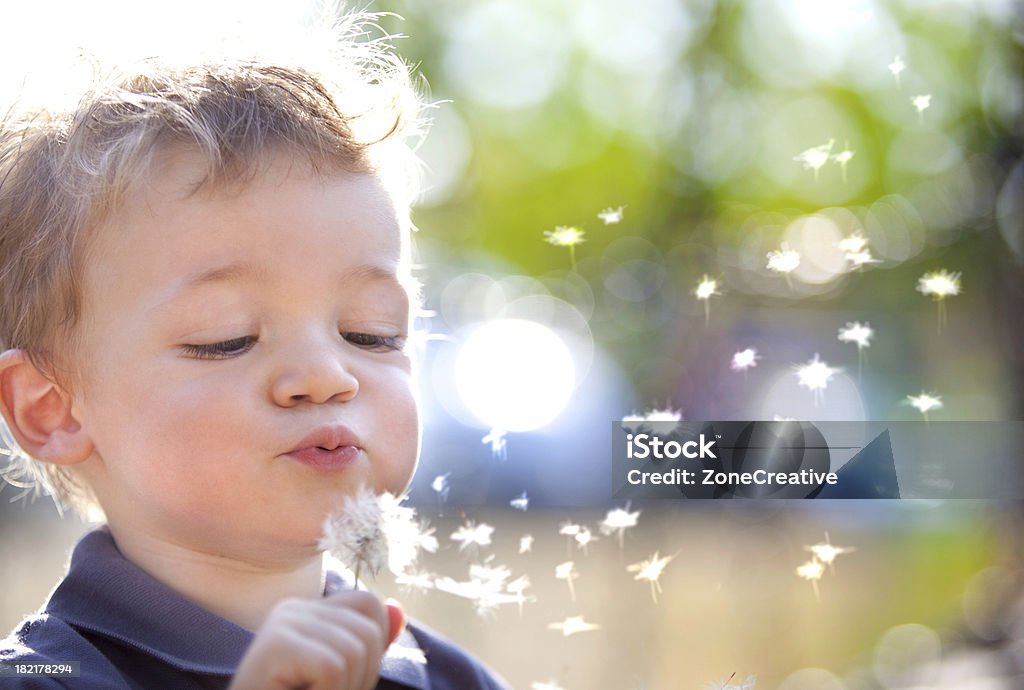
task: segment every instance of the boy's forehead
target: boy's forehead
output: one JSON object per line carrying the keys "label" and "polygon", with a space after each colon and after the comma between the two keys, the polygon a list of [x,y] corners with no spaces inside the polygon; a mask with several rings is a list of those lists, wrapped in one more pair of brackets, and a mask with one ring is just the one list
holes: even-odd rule
{"label": "boy's forehead", "polygon": [[[133,190],[124,196],[122,205],[112,211],[94,237],[92,258],[103,264],[102,257],[117,254],[131,256],[142,252],[167,251],[166,261],[193,275],[243,263],[263,246],[267,261],[283,260],[304,248],[318,263],[349,256],[336,247],[328,254],[315,244],[318,234],[306,238],[297,229],[307,217],[333,235],[345,237],[360,234],[364,241],[355,243],[373,254],[351,260],[375,266],[377,273],[387,271],[404,284],[409,274],[407,218],[383,179],[375,174],[321,169],[299,153],[271,152],[248,170],[210,180],[208,162],[197,152],[180,148],[166,152],[151,164],[149,174],[135,182]],[[252,233],[253,242],[247,229],[260,223],[277,227],[274,244],[278,253],[271,253],[266,234]]]}

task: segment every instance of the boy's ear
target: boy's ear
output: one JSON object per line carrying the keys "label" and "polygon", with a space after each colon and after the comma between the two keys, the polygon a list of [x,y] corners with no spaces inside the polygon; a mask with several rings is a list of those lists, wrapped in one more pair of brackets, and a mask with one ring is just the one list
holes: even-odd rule
{"label": "boy's ear", "polygon": [[67,392],[39,370],[23,350],[8,350],[0,354],[0,410],[16,442],[29,455],[38,460],[63,465],[75,464],[86,460],[93,451],[93,443],[71,412],[71,400]]}

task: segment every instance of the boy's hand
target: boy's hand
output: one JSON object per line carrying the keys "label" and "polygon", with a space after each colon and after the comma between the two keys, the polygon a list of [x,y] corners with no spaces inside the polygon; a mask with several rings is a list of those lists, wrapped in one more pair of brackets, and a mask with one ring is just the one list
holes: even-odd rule
{"label": "boy's hand", "polygon": [[229,686],[229,690],[371,690],[377,683],[382,655],[405,626],[405,615],[397,605],[389,603],[385,606],[377,596],[363,591],[338,593],[319,600],[288,599],[276,605],[258,631]]}

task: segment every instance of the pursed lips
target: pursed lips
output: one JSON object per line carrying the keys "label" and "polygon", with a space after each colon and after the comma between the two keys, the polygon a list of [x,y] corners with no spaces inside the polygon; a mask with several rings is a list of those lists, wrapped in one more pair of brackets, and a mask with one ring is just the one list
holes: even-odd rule
{"label": "pursed lips", "polygon": [[286,454],[310,467],[321,470],[332,470],[343,469],[356,460],[362,451],[361,442],[357,435],[344,425],[332,425],[318,428],[301,440],[293,450]]}

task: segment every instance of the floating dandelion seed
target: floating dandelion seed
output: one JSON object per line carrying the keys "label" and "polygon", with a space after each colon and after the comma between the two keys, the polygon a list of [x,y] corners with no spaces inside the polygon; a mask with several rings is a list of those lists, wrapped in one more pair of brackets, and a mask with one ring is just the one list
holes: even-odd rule
{"label": "floating dandelion seed", "polygon": [[548,243],[554,246],[568,247],[570,251],[571,265],[574,271],[576,266],[575,257],[575,246],[584,242],[584,231],[574,226],[557,226],[553,231],[544,231],[544,235]]}
{"label": "floating dandelion seed", "polygon": [[527,511],[529,503],[529,499],[526,492],[524,492],[515,498],[510,501],[510,506],[518,510]]}
{"label": "floating dandelion seed", "polygon": [[421,550],[433,553],[439,549],[439,543],[434,534],[435,530],[417,520],[415,510],[410,507],[401,505],[404,498],[397,498],[389,493],[383,493],[379,499],[382,523],[388,545],[388,566],[390,571],[397,575],[404,573],[416,564]]}
{"label": "floating dandelion seed", "polygon": [[637,432],[645,428],[650,429],[650,424],[671,422],[678,424],[682,419],[682,415],[681,410],[674,410],[670,408],[663,409],[652,409],[641,415],[634,412],[624,417],[621,422],[622,428],[632,432]]}
{"label": "floating dandelion seed", "polygon": [[550,680],[546,682],[535,682],[531,683],[531,690],[565,690],[553,680]]}
{"label": "floating dandelion seed", "polygon": [[760,358],[755,348],[748,348],[734,353],[730,366],[733,371],[745,371],[750,368],[755,367],[757,362]]}
{"label": "floating dandelion seed", "polygon": [[434,588],[434,584],[435,576],[426,572],[418,572],[414,573],[406,572],[395,576],[395,583],[408,590],[417,589],[415,590],[424,591]]}
{"label": "floating dandelion seed", "polygon": [[846,253],[843,257],[852,264],[853,269],[858,269],[867,264],[881,263],[881,260],[874,258],[869,249],[865,249],[861,251]]}
{"label": "floating dandelion seed", "polygon": [[[502,565],[497,565],[493,566],[486,564],[471,564],[469,568],[469,572],[471,579],[481,582],[495,589],[502,589],[506,580],[511,576],[511,570]],[[490,557],[487,562],[491,562],[494,557]]]}
{"label": "floating dandelion seed", "polygon": [[924,274],[918,281],[917,290],[926,296],[932,295],[938,306],[938,331],[940,335],[947,322],[947,317],[944,300],[948,297],[959,295],[961,291],[961,286],[960,282],[961,274],[948,271],[944,269]]}
{"label": "floating dandelion seed", "polygon": [[912,105],[917,111],[919,115],[919,120],[923,123],[923,112],[930,107],[932,95],[928,94],[923,94],[913,97],[911,100]]}
{"label": "floating dandelion seed", "polygon": [[797,567],[795,571],[797,575],[811,582],[815,591],[816,600],[820,601],[820,595],[817,582],[822,576],[824,572],[824,564],[819,561],[815,558]]}
{"label": "floating dandelion seed", "polygon": [[572,601],[575,601],[575,591],[573,581],[579,578],[579,574],[574,565],[574,561],[568,561],[555,566],[555,578],[566,580],[570,591]]}
{"label": "floating dandelion seed", "polygon": [[844,327],[839,329],[838,334],[838,341],[849,343],[856,343],[858,350],[858,379],[860,379],[864,358],[864,349],[870,346],[870,339],[874,336],[874,332],[869,323],[851,322],[847,322]]}
{"label": "floating dandelion seed", "polygon": [[855,151],[849,149],[849,146],[847,142],[846,148],[838,153],[831,156],[831,159],[839,164],[841,169],[842,180],[845,184],[847,180],[847,165],[852,160],[856,153]]}
{"label": "floating dandelion seed", "polygon": [[828,162],[835,140],[831,137],[827,144],[817,146],[805,150],[798,155],[794,157],[794,160],[802,163],[805,169],[813,170],[815,179],[817,179],[819,170]]}
{"label": "floating dandelion seed", "polygon": [[888,66],[889,71],[890,71],[895,79],[898,87],[900,84],[900,74],[907,68],[900,56],[896,56],[892,62]]}
{"label": "floating dandelion seed", "polygon": [[524,574],[506,585],[506,591],[519,597],[519,609],[521,615],[522,613],[522,608],[526,598],[524,592],[531,584],[528,576]]}
{"label": "floating dandelion seed", "polygon": [[867,247],[868,240],[858,231],[840,240],[837,244],[838,248],[845,254],[850,254],[859,252]]}
{"label": "floating dandelion seed", "polygon": [[527,534],[520,537],[519,548],[519,553],[522,554],[528,552],[532,552],[532,547],[534,539],[532,535]]}
{"label": "floating dandelion seed", "polygon": [[494,531],[494,527],[484,523],[477,525],[470,521],[458,529],[457,531],[451,534],[450,539],[460,543],[460,551],[472,545],[487,546],[491,544],[491,536]]}
{"label": "floating dandelion seed", "polygon": [[617,531],[620,548],[623,548],[623,537],[626,530],[636,526],[641,511],[629,512],[630,504],[628,502],[624,508],[616,508],[609,511],[604,519],[600,524],[600,531],[607,536]]}
{"label": "floating dandelion seed", "polygon": [[483,437],[481,442],[491,446],[492,456],[503,460],[507,458],[507,447],[506,436],[507,432],[503,429],[495,427],[490,430],[488,434]]}
{"label": "floating dandelion seed", "polygon": [[622,221],[624,213],[624,206],[619,206],[614,208],[610,207],[603,210],[596,215],[605,225],[617,224]]}
{"label": "floating dandelion seed", "polygon": [[432,490],[437,494],[439,504],[446,502],[450,491],[450,483],[449,479],[451,472],[436,476],[432,481],[431,486]]}
{"label": "floating dandelion seed", "polygon": [[795,366],[795,370],[799,380],[799,385],[808,388],[814,395],[815,406],[820,401],[831,377],[840,371],[840,368],[834,368],[819,359],[817,352],[813,359],[802,365]]}
{"label": "floating dandelion seed", "polygon": [[834,573],[834,561],[837,556],[842,554],[854,552],[856,549],[853,547],[843,547],[835,546],[831,544],[828,532],[825,532],[825,542],[820,542],[813,545],[805,545],[804,549],[812,552],[815,559],[819,561],[823,564],[829,566],[830,571]]}
{"label": "floating dandelion seed", "polygon": [[800,254],[795,250],[788,249],[784,243],[780,250],[774,250],[767,253],[767,268],[772,271],[780,273],[784,275],[788,284],[791,286],[790,275],[800,264]]}
{"label": "floating dandelion seed", "polygon": [[597,539],[587,527],[582,527],[574,537],[578,547],[582,549],[585,555],[587,555],[587,548],[589,544],[597,540]]}
{"label": "floating dandelion seed", "polygon": [[756,676],[752,674],[747,676],[743,681],[733,684],[731,682],[736,675],[734,671],[726,680],[717,682],[713,681],[705,685],[706,690],[753,690],[756,683]]}
{"label": "floating dandelion seed", "polygon": [[448,577],[438,579],[434,584],[437,590],[473,601],[475,607],[478,613],[482,615],[492,611],[501,605],[514,604],[521,604],[523,599],[522,595],[512,594],[502,591],[504,587],[503,577],[507,577],[507,569],[496,569],[496,574],[488,573],[489,569],[484,569],[481,573],[478,565],[476,573],[471,566],[471,575],[468,581],[460,582]]}
{"label": "floating dandelion seed", "polygon": [[583,616],[568,617],[561,622],[551,623],[546,627],[555,630],[561,630],[565,637],[578,633],[591,631],[600,629],[599,625],[585,622]]}
{"label": "floating dandelion seed", "polygon": [[710,316],[710,297],[723,294],[718,289],[718,284],[716,280],[709,278],[705,273],[694,292],[697,298],[704,302],[705,319],[706,325],[708,325]]}
{"label": "floating dandelion seed", "polygon": [[929,411],[943,408],[943,403],[940,396],[923,392],[917,396],[908,395],[903,402],[916,408],[923,416],[925,421],[929,421],[928,414]]}
{"label": "floating dandelion seed", "polygon": [[648,580],[651,584],[652,600],[657,604],[657,599],[656,592],[662,592],[659,580],[665,568],[670,561],[674,559],[675,555],[667,556],[663,558],[659,558],[659,552],[655,552],[650,559],[633,564],[627,566],[627,571],[637,573],[634,577],[635,580]]}
{"label": "floating dandelion seed", "polygon": [[358,588],[360,573],[364,568],[375,576],[388,559],[388,544],[383,522],[383,512],[380,501],[369,488],[363,485],[353,494],[346,497],[340,510],[327,516],[323,523],[319,548],[339,559],[354,571],[355,587]]}

